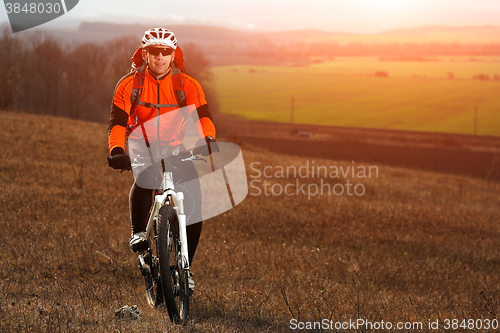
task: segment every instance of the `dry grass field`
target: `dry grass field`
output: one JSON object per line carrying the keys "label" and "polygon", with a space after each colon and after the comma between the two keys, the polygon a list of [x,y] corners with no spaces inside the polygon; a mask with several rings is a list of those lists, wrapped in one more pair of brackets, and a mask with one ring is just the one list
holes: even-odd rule
{"label": "dry grass field", "polygon": [[[381,322],[423,322],[423,333],[429,320],[440,320],[440,332],[445,319],[496,319],[500,313],[500,184],[476,179],[378,165],[378,177],[303,178],[276,174],[280,167],[297,169],[308,163],[307,159],[271,153],[248,146],[242,146],[249,182],[253,181],[248,197],[234,209],[206,222],[193,268],[197,286],[192,299],[192,319],[187,327],[172,326],[165,311],[148,308],[143,292],[142,280],[133,254],[129,249],[128,191],[133,178],[130,173],[122,174],[107,167],[106,125],[1,111],[4,125],[0,134],[0,219],[2,227],[0,261],[0,332],[290,332],[290,320],[343,322],[360,318]],[[295,191],[294,185],[288,189],[297,195],[254,195],[264,189],[265,180],[276,193],[289,184],[304,184],[306,191],[322,184],[346,186],[347,182],[364,185],[365,195],[317,195],[310,198]],[[139,321],[116,319],[113,311],[127,304],[137,304],[143,315]],[[329,168],[352,167],[352,163],[315,159],[314,165]],[[267,165],[270,178],[258,176]]]}

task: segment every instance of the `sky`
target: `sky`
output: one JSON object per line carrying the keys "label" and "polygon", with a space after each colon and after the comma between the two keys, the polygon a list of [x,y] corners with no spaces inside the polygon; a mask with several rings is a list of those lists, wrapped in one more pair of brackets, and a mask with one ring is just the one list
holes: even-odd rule
{"label": "sky", "polygon": [[[318,29],[331,31],[365,33],[376,33],[386,30],[427,25],[448,25],[452,26],[469,25],[500,25],[500,0],[265,0],[103,0],[80,0],[77,6],[65,15],[44,25],[48,27],[55,26],[77,26],[80,21],[106,21],[125,23],[185,24],[205,24],[240,29],[260,31],[275,31],[309,29]],[[6,10],[0,11],[0,23],[8,20]]]}

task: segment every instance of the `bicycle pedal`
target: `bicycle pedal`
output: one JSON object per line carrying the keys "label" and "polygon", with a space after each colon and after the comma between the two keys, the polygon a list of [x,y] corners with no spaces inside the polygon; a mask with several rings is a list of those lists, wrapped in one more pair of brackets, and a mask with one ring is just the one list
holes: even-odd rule
{"label": "bicycle pedal", "polygon": [[136,253],[141,253],[146,252],[149,248],[149,244],[147,240],[145,240],[134,244],[130,244],[131,249]]}

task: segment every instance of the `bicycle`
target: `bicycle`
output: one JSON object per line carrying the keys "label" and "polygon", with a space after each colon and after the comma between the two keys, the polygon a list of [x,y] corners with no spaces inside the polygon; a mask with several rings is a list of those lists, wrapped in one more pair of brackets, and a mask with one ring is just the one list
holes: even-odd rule
{"label": "bicycle", "polygon": [[[175,165],[186,161],[205,160],[197,155],[206,155],[207,147],[198,147],[191,150],[180,152],[161,160],[161,184],[154,192],[154,200],[148,218],[146,230],[148,247],[138,253],[139,267],[144,279],[147,301],[153,308],[165,303],[171,322],[186,325],[189,318],[189,299],[190,295],[189,284],[190,265],[188,255],[185,208],[184,203],[184,192],[175,192],[175,184],[172,169]],[[148,158],[138,157],[131,162],[131,166],[127,170],[144,166]]]}
{"label": "bicycle", "polygon": [[[186,225],[207,220],[233,208],[245,199],[248,193],[247,177],[241,150],[238,145],[227,142],[200,142],[202,136],[197,125],[199,121],[195,114],[184,107],[176,110],[167,112],[133,128],[127,138],[126,148],[131,164],[120,171],[133,170],[135,184],[141,188],[153,190],[154,199],[147,218],[145,247],[137,250],[140,270],[144,280],[147,301],[153,307],[160,307],[164,302],[172,322],[186,325],[189,318],[190,291],[189,287],[190,267]],[[200,156],[210,156],[210,163],[185,166],[181,172],[176,167],[179,163],[203,160]],[[197,145],[193,150],[183,150],[184,145]],[[184,192],[176,190],[176,188],[184,188]],[[212,148],[218,153],[213,154]]]}

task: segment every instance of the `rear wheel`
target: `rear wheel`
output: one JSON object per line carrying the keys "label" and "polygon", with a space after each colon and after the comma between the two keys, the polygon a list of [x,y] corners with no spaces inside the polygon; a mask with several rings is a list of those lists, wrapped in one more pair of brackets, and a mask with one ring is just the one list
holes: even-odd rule
{"label": "rear wheel", "polygon": [[180,323],[186,326],[189,315],[189,301],[188,278],[188,272],[182,269],[182,258],[180,249],[179,232],[179,225],[177,215],[175,209],[169,205],[165,205],[160,208],[159,214],[158,233],[158,243],[157,243],[159,258],[159,265],[161,274],[162,288],[166,306],[171,320],[176,323]]}

